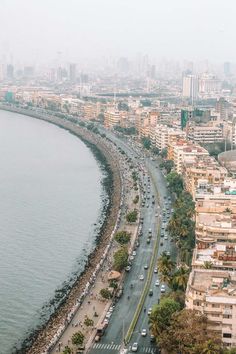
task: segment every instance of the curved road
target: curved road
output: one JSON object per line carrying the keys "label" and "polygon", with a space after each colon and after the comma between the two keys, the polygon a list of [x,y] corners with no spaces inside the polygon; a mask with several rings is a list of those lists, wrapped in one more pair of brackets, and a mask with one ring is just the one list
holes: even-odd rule
{"label": "curved road", "polygon": [[[150,198],[145,204],[141,211],[141,215],[144,219],[143,226],[143,236],[139,237],[140,246],[136,250],[137,254],[133,262],[130,272],[125,277],[123,297],[116,304],[108,327],[104,335],[99,343],[95,343],[89,353],[94,354],[119,353],[122,347],[124,335],[126,334],[133,317],[143,290],[145,281],[139,280],[140,275],[146,276],[147,272],[144,268],[145,265],[149,265],[153,249],[153,240],[161,229],[163,225],[162,220],[162,210],[168,203],[169,194],[164,177],[156,162],[146,157],[140,160],[140,153],[135,150],[122,139],[117,138],[112,132],[104,131],[108,137],[130,157],[138,164],[143,166],[147,173],[141,177],[143,187],[146,191],[150,189]],[[144,305],[146,312],[143,309],[133,333],[131,340],[127,347],[131,353],[131,347],[134,342],[139,344],[138,353],[156,353],[155,345],[150,342],[150,336],[143,337],[141,334],[142,329],[148,329],[148,309],[158,302],[161,295],[160,286],[154,286],[159,275],[153,272],[151,283],[151,288],[153,291],[153,296],[147,296]],[[155,265],[158,258],[163,251],[169,251],[174,255],[175,251],[174,246],[170,241],[168,236],[168,240],[161,239],[163,246],[160,246],[160,240],[158,240],[158,251],[155,257]],[[147,238],[150,227],[152,230],[152,239],[149,245],[147,243]],[[155,197],[155,206],[151,202],[153,194]],[[131,290],[130,286],[131,282],[134,286]],[[148,176],[150,176],[150,182],[148,182]],[[159,216],[156,216],[157,212]]]}

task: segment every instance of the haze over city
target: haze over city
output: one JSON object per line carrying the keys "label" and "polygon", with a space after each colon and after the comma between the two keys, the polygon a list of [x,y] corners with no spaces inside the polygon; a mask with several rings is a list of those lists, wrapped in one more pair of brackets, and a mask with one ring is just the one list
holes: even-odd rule
{"label": "haze over city", "polygon": [[195,1],[181,0],[177,1],[171,0],[163,1],[147,0],[102,0],[98,1],[92,0],[45,0],[41,1],[33,0],[2,0],[0,15],[0,58],[6,56],[15,62],[27,64],[52,63],[57,59],[57,53],[60,52],[62,61],[80,62],[84,59],[99,59],[103,57],[134,57],[139,53],[147,54],[155,61],[163,58],[175,60],[209,60],[213,62],[228,61],[236,61],[236,52],[232,48],[235,37],[234,19],[236,8],[235,0],[223,1],[219,0],[203,0]]}
{"label": "haze over city", "polygon": [[204,354],[236,354],[236,53],[234,45],[236,2],[232,0],[164,0],[1,0],[0,11],[0,294],[0,354]]}

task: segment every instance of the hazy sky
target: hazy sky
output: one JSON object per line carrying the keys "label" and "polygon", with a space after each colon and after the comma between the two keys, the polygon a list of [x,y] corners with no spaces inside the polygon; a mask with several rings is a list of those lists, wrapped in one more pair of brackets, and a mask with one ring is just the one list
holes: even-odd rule
{"label": "hazy sky", "polygon": [[179,59],[202,60],[207,59],[217,62],[228,60],[236,62],[235,33],[236,0],[105,0],[0,0],[0,60],[3,55],[12,53],[14,61],[35,62],[55,61],[59,51],[63,60],[76,62],[88,57],[117,56],[134,56],[139,52],[147,54],[156,59],[167,58],[179,60]]}

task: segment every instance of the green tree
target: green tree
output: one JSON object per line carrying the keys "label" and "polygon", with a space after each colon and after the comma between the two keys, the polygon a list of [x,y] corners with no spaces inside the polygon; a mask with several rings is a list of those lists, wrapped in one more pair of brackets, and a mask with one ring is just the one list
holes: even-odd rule
{"label": "green tree", "polygon": [[97,117],[97,118],[102,124],[104,121],[104,117],[105,119],[104,114],[105,113],[99,113]]}
{"label": "green tree", "polygon": [[80,331],[77,332],[72,335],[72,343],[73,345],[77,345],[78,346],[83,345],[84,340],[84,336],[82,332]]}
{"label": "green tree", "polygon": [[65,348],[62,353],[65,354],[72,354],[73,352],[73,351],[70,347],[66,346],[65,347]]}
{"label": "green tree", "polygon": [[130,212],[126,215],[126,220],[129,222],[136,222],[137,220],[138,213],[137,210],[134,210]]}
{"label": "green tree", "polygon": [[116,233],[115,238],[115,239],[119,244],[124,245],[130,242],[131,234],[125,231],[120,231]]}
{"label": "green tree", "polygon": [[161,275],[160,276],[161,281],[170,283],[169,282],[171,281],[171,275],[174,269],[175,265],[175,264],[168,255],[164,252],[163,252],[161,256],[159,258],[157,262],[157,265],[158,271]]}
{"label": "green tree", "polygon": [[168,298],[164,298],[160,300],[160,304],[154,306],[152,310],[151,314],[149,317],[149,325],[150,331],[156,338],[158,342],[159,340],[160,335],[161,337],[163,331],[169,327],[171,323],[171,317],[173,313],[180,310],[180,306],[177,302],[172,299]]}
{"label": "green tree", "polygon": [[141,141],[143,145],[143,147],[147,149],[148,150],[149,150],[151,146],[151,142],[150,138],[144,137],[143,137]]}
{"label": "green tree", "polygon": [[168,152],[167,148],[165,148],[161,150],[160,155],[163,159],[166,159],[167,158],[167,154]]}
{"label": "green tree", "polygon": [[126,247],[123,247],[116,251],[114,255],[114,259],[113,268],[117,271],[122,271],[128,264],[128,251]]}
{"label": "green tree", "polygon": [[160,151],[157,147],[153,147],[152,152],[153,154],[158,155],[159,155]]}
{"label": "green tree", "polygon": [[[219,335],[208,330],[207,327],[207,317],[195,311],[183,309],[179,312],[174,313],[171,317],[170,324],[168,327],[163,329],[162,333],[158,337],[158,342],[161,348],[165,349],[169,354],[174,354],[178,353],[185,354],[198,354],[207,353],[218,354],[222,353],[222,343]],[[213,350],[210,348],[214,348],[214,352],[208,350]]]}
{"label": "green tree", "polygon": [[181,290],[185,291],[186,290],[189,276],[189,268],[186,266],[182,266],[176,271],[175,271],[172,277],[171,282],[171,287],[175,290]]}
{"label": "green tree", "polygon": [[212,269],[213,265],[214,264],[210,261],[205,261],[203,267],[205,269]]}
{"label": "green tree", "polygon": [[183,190],[183,178],[178,173],[174,172],[170,172],[167,176],[167,181],[171,191],[172,192],[177,194],[177,196],[179,196]]}
{"label": "green tree", "polygon": [[168,174],[169,174],[174,166],[174,162],[171,160],[167,160],[163,161],[160,165],[161,168],[165,168],[165,169],[167,173]]}
{"label": "green tree", "polygon": [[87,315],[84,321],[85,326],[90,327],[92,327],[94,325],[94,321],[92,319],[88,318],[88,317]]}
{"label": "green tree", "polygon": [[121,111],[129,111],[129,107],[127,103],[125,102],[121,102],[121,100],[118,104],[118,110]]}
{"label": "green tree", "polygon": [[112,295],[110,291],[106,288],[104,288],[100,290],[100,294],[103,298],[108,300],[109,299],[113,296]]}

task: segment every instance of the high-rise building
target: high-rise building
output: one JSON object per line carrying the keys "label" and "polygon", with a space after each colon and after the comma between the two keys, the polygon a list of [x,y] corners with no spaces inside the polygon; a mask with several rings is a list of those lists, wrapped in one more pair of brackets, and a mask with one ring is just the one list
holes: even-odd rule
{"label": "high-rise building", "polygon": [[14,75],[14,66],[12,64],[8,64],[7,67],[7,79],[13,79]]}
{"label": "high-rise building", "polygon": [[30,78],[34,76],[34,67],[32,66],[27,66],[25,67],[24,68],[24,77]]}
{"label": "high-rise building", "polygon": [[72,63],[71,63],[69,67],[69,79],[71,82],[75,82],[76,80],[76,64]]}
{"label": "high-rise building", "polygon": [[224,74],[226,77],[230,76],[231,72],[231,66],[230,62],[225,62],[224,65]]}
{"label": "high-rise building", "polygon": [[219,114],[220,112],[220,118],[222,121],[226,121],[228,119],[229,107],[229,103],[225,98],[221,97],[221,99],[220,97],[216,104],[216,110]]}
{"label": "high-rise building", "polygon": [[221,84],[219,79],[213,75],[207,73],[203,73],[199,79],[199,92],[205,94],[210,94],[212,93],[219,92],[221,87]]}
{"label": "high-rise building", "polygon": [[183,78],[183,82],[182,93],[183,97],[190,98],[192,101],[197,98],[198,94],[198,79],[196,75],[185,75]]}

